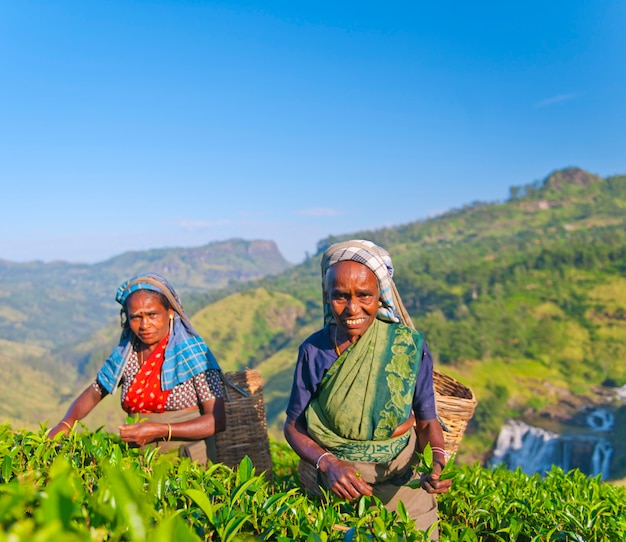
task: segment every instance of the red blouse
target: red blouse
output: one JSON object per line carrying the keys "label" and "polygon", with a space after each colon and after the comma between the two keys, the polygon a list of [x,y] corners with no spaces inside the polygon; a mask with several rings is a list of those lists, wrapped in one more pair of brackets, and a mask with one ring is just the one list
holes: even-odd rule
{"label": "red blouse", "polygon": [[169,333],[157,346],[150,354],[148,358],[141,364],[138,372],[129,387],[124,397],[122,405],[124,410],[130,414],[137,413],[160,413],[164,411],[167,400],[172,390],[162,390],[160,378],[162,365],[165,358],[165,350],[169,337]]}
{"label": "red blouse", "polygon": [[[222,382],[218,369],[209,369],[174,387],[167,397],[164,408],[165,411],[173,411],[196,407],[205,402],[224,396]],[[134,413],[128,411],[126,405],[126,398],[130,389],[141,369],[141,365],[136,352],[133,351],[126,366],[120,383],[122,408],[129,414]],[[95,380],[92,385],[101,396],[107,395],[107,391]],[[160,376],[160,370],[156,373]]]}

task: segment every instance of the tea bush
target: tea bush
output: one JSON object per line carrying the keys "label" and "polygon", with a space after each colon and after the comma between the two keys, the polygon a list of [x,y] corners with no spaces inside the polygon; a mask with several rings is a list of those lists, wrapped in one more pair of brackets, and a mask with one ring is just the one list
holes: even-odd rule
{"label": "tea bush", "polygon": [[[219,463],[203,468],[185,458],[157,454],[153,448],[145,451],[130,448],[113,435],[101,432],[76,432],[50,442],[42,425],[39,432],[15,431],[6,425],[0,427],[0,542],[41,541],[152,541],[156,542],[214,540],[219,541],[304,540],[313,542],[339,540],[427,540],[427,534],[417,530],[403,508],[391,514],[374,499],[365,497],[351,504],[332,497],[325,500],[305,494],[297,484],[297,457],[286,444],[272,442],[273,482],[269,482],[246,458],[235,470]],[[599,478],[588,479],[578,471],[565,473],[555,468],[543,478],[499,468],[490,471],[477,465],[456,467],[452,492],[439,498],[441,540],[623,540],[626,529],[625,490],[602,482]]]}

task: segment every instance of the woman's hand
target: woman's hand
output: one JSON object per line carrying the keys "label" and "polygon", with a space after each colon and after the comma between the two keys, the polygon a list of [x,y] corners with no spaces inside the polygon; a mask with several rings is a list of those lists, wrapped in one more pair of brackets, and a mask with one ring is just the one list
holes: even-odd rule
{"label": "woman's hand", "polygon": [[350,500],[355,499],[363,495],[372,496],[372,487],[362,479],[360,474],[354,467],[332,455],[328,455],[323,457],[320,463],[320,470],[325,474],[328,479],[331,490],[339,497]]}
{"label": "woman's hand", "polygon": [[448,492],[452,483],[451,479],[440,480],[440,475],[443,467],[440,462],[434,461],[432,472],[428,474],[422,474],[420,480],[422,488],[429,493],[434,494],[439,494]]}
{"label": "woman's hand", "polygon": [[[417,419],[415,423],[420,450],[424,450],[428,444],[434,451],[435,447],[443,452],[445,445],[441,425],[437,418],[430,420],[423,420]],[[421,486],[427,492],[433,494],[447,493],[452,483],[451,479],[440,480],[440,476],[444,466],[442,459],[441,454],[437,454],[439,460],[435,459],[432,463],[432,468],[431,472],[422,474],[420,478]]]}
{"label": "woman's hand", "polygon": [[140,423],[127,424],[119,426],[120,439],[125,442],[134,443],[139,446],[143,446],[158,439],[167,438],[168,432],[168,428],[167,424],[156,423],[152,422],[138,422]]}
{"label": "woman's hand", "polygon": [[75,424],[86,416],[101,400],[102,396],[98,390],[92,385],[84,390],[73,402],[70,406],[60,422],[51,429],[48,434],[48,438],[53,439],[57,434],[61,433],[66,435],[69,434]]}
{"label": "woman's hand", "polygon": [[67,422],[61,421],[51,429],[47,435],[49,439],[54,439],[55,436],[60,433],[64,435],[68,435],[70,433],[71,427]]}
{"label": "woman's hand", "polygon": [[372,487],[363,480],[355,468],[348,463],[340,460],[314,442],[306,430],[306,422],[304,418],[298,421],[288,418],[285,423],[284,432],[286,439],[299,456],[313,465],[317,465],[319,469],[328,479],[331,490],[339,497],[350,500],[358,498],[362,495],[372,496]]}

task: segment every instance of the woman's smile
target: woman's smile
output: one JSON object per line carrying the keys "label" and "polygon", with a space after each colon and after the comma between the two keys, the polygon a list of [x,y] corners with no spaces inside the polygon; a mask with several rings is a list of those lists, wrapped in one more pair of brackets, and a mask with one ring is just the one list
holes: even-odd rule
{"label": "woman's smile", "polygon": [[367,318],[363,317],[359,318],[347,319],[343,319],[347,327],[358,327],[362,325],[363,323],[367,321]]}

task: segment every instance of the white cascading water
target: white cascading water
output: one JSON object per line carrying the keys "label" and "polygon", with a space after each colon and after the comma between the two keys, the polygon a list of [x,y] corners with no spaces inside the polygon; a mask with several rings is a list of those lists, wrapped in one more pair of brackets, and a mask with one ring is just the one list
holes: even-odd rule
{"label": "white cascading water", "polygon": [[[512,471],[519,467],[526,474],[544,473],[556,465],[567,471],[577,468],[589,476],[602,475],[602,479],[608,479],[610,460],[613,449],[611,442],[603,437],[594,435],[562,435],[540,428],[531,426],[519,420],[510,420],[501,428],[491,462],[491,466],[503,464]],[[598,431],[598,425],[605,431],[612,427],[612,421],[604,411],[593,418],[597,425],[591,424],[593,430]]]}

